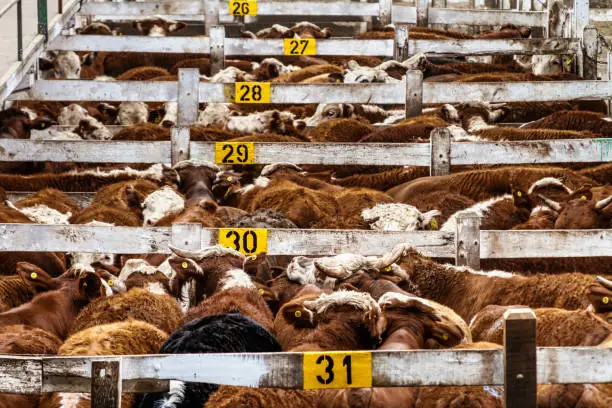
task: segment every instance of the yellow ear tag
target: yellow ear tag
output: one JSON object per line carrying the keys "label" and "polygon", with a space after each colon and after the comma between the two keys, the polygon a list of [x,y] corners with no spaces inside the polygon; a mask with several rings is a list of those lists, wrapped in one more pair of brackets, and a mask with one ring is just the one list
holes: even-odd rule
{"label": "yellow ear tag", "polygon": [[231,176],[230,175],[227,179],[228,182],[232,182],[233,181],[233,177]]}
{"label": "yellow ear tag", "polygon": [[445,342],[446,341],[448,340],[448,336],[447,334],[443,334],[442,338]]}
{"label": "yellow ear tag", "polygon": [[85,281],[83,284],[83,287],[87,287],[87,283]]}
{"label": "yellow ear tag", "polygon": [[257,259],[257,255],[253,255],[251,256],[252,260],[256,260]]}
{"label": "yellow ear tag", "polygon": [[297,310],[299,311],[295,311],[294,316],[298,318],[301,317],[302,313],[301,315],[301,311]]}
{"label": "yellow ear tag", "polygon": [[44,128],[45,126],[45,125],[43,122],[41,125],[41,128]]}
{"label": "yellow ear tag", "polygon": [[604,304],[608,304],[609,303],[609,299],[608,297],[604,297],[602,300],[603,305]]}
{"label": "yellow ear tag", "polygon": [[583,197],[582,195],[580,199],[583,200],[587,200],[587,198],[584,194]]}
{"label": "yellow ear tag", "polygon": [[114,285],[114,281],[113,280],[109,280],[107,281],[108,285],[112,287]]}
{"label": "yellow ear tag", "polygon": [[389,266],[384,269],[386,272],[391,272],[391,266]]}
{"label": "yellow ear tag", "polygon": [[264,293],[265,293],[263,289],[259,289],[259,293],[260,295],[264,295]]}
{"label": "yellow ear tag", "polygon": [[188,264],[187,262],[183,262],[181,265],[181,266],[183,269],[187,269],[189,265]]}
{"label": "yellow ear tag", "polygon": [[520,191],[518,191],[517,194],[518,197],[522,197],[522,192]]}
{"label": "yellow ear tag", "polygon": [[573,57],[571,58],[569,58],[566,63],[566,64],[568,67],[571,66],[571,65],[573,61]]}
{"label": "yellow ear tag", "polygon": [[437,230],[439,227],[436,219],[434,218],[432,218],[429,223],[430,227],[434,230]]}
{"label": "yellow ear tag", "polygon": [[37,275],[38,276],[36,272],[32,272],[30,276],[32,280],[33,279],[37,279]]}

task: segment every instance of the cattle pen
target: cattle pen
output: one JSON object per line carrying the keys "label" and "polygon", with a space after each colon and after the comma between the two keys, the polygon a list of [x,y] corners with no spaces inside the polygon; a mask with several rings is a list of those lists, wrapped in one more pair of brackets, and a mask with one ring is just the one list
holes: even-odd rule
{"label": "cattle pen", "polygon": [[[429,105],[458,104],[479,101],[494,103],[612,100],[612,49],[607,56],[607,72],[598,74],[598,57],[602,39],[592,22],[612,22],[612,8],[590,9],[588,0],[575,0],[571,8],[544,6],[534,1],[517,1],[514,10],[500,0],[498,10],[485,7],[484,1],[472,0],[468,9],[450,8],[451,0],[414,0],[414,4],[379,0],[375,2],[278,2],[239,0],[238,4],[256,4],[257,15],[233,16],[229,3],[217,0],[160,2],[86,2],[74,0],[60,6],[60,15],[48,22],[45,1],[38,0],[38,34],[25,48],[19,27],[18,59],[0,81],[0,101],[8,105],[25,101],[56,102],[176,102],[177,114],[168,141],[62,140],[0,138],[0,162],[142,164],[173,166],[186,161],[209,162],[220,166],[263,165],[289,161],[296,165],[357,166],[415,166],[429,168],[429,176],[450,176],[452,166],[575,164],[604,164],[612,162],[610,138],[504,141],[454,141],[452,126],[434,128],[427,143],[263,142],[193,141],[191,125],[197,121],[201,104],[240,103],[241,85],[263,87],[261,103],[278,105],[311,104],[352,104],[399,105],[404,120],[421,115]],[[91,408],[122,407],[122,393],[164,393],[177,382],[202,383],[242,387],[287,389],[481,386],[495,394],[494,387],[503,386],[501,400],[506,408],[536,408],[538,384],[612,384],[612,347],[536,347],[536,313],[527,307],[507,311],[503,317],[503,348],[475,350],[346,351],[68,356],[0,355],[0,394],[91,393]],[[46,51],[75,51],[93,53],[157,52],[210,55],[212,76],[224,70],[228,57],[247,56],[266,57],[287,55],[284,39],[244,39],[226,35],[230,30],[281,16],[287,18],[322,16],[330,20],[363,19],[366,26],[394,24],[394,39],[372,40],[333,38],[316,40],[316,56],[375,56],[403,61],[417,54],[433,57],[504,55],[569,55],[581,80],[496,82],[427,82],[419,69],[407,70],[404,80],[391,83],[345,83],[305,84],[253,82],[201,83],[199,68],[178,68],[176,81],[118,81],[41,79],[37,59]],[[547,259],[612,257],[612,229],[481,230],[479,214],[467,213],[457,217],[455,231],[390,231],[315,229],[254,229],[256,240],[250,254],[263,252],[271,256],[331,256],[348,253],[379,257],[404,242],[428,257],[450,259],[458,266],[481,270],[481,260],[533,258]],[[167,227],[145,227],[0,223],[0,252],[104,253],[121,255],[172,254],[171,247],[195,252],[222,242],[237,228],[209,228],[197,223],[180,223]],[[138,21],[154,15],[200,23],[201,35],[163,37],[76,35],[73,29],[94,21]],[[500,26],[507,22],[536,29],[541,38],[427,40],[411,38],[411,28],[432,25]],[[316,378],[316,369],[325,358],[336,371],[346,370],[347,381],[326,383]],[[96,192],[77,189],[66,193],[79,204],[88,205]],[[7,190],[8,201],[17,201],[36,191]],[[16,0],[0,11],[0,16],[17,6],[21,22],[21,0]],[[249,152],[243,157],[223,156],[222,150]],[[361,362],[351,369],[350,361]]]}

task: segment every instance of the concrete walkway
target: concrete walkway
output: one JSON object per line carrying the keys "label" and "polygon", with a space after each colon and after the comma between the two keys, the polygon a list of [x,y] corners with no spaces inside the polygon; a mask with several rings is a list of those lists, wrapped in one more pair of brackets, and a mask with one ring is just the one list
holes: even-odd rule
{"label": "concrete walkway", "polygon": [[[17,4],[0,19],[0,73],[4,73],[11,64],[17,60]],[[37,33],[37,0],[22,0],[23,14],[23,45],[24,49]],[[57,0],[47,0],[48,14],[48,22],[57,14]],[[3,0],[0,3],[0,8],[10,2]]]}

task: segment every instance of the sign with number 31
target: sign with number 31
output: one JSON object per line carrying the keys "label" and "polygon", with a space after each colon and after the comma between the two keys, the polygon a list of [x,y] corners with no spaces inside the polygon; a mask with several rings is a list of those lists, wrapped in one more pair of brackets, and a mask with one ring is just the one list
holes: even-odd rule
{"label": "sign with number 31", "polygon": [[372,386],[372,360],[370,352],[310,352],[304,353],[303,360],[303,389],[342,388],[368,388]]}

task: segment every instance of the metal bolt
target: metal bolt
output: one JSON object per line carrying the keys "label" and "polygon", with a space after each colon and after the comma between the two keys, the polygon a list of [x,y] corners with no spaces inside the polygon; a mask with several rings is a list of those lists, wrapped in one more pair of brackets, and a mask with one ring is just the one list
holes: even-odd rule
{"label": "metal bolt", "polygon": [[520,373],[518,374],[517,374],[516,378],[518,381],[522,381],[524,379],[524,375]]}
{"label": "metal bolt", "polygon": [[99,377],[105,377],[106,373],[106,370],[105,369],[101,369],[99,372]]}

